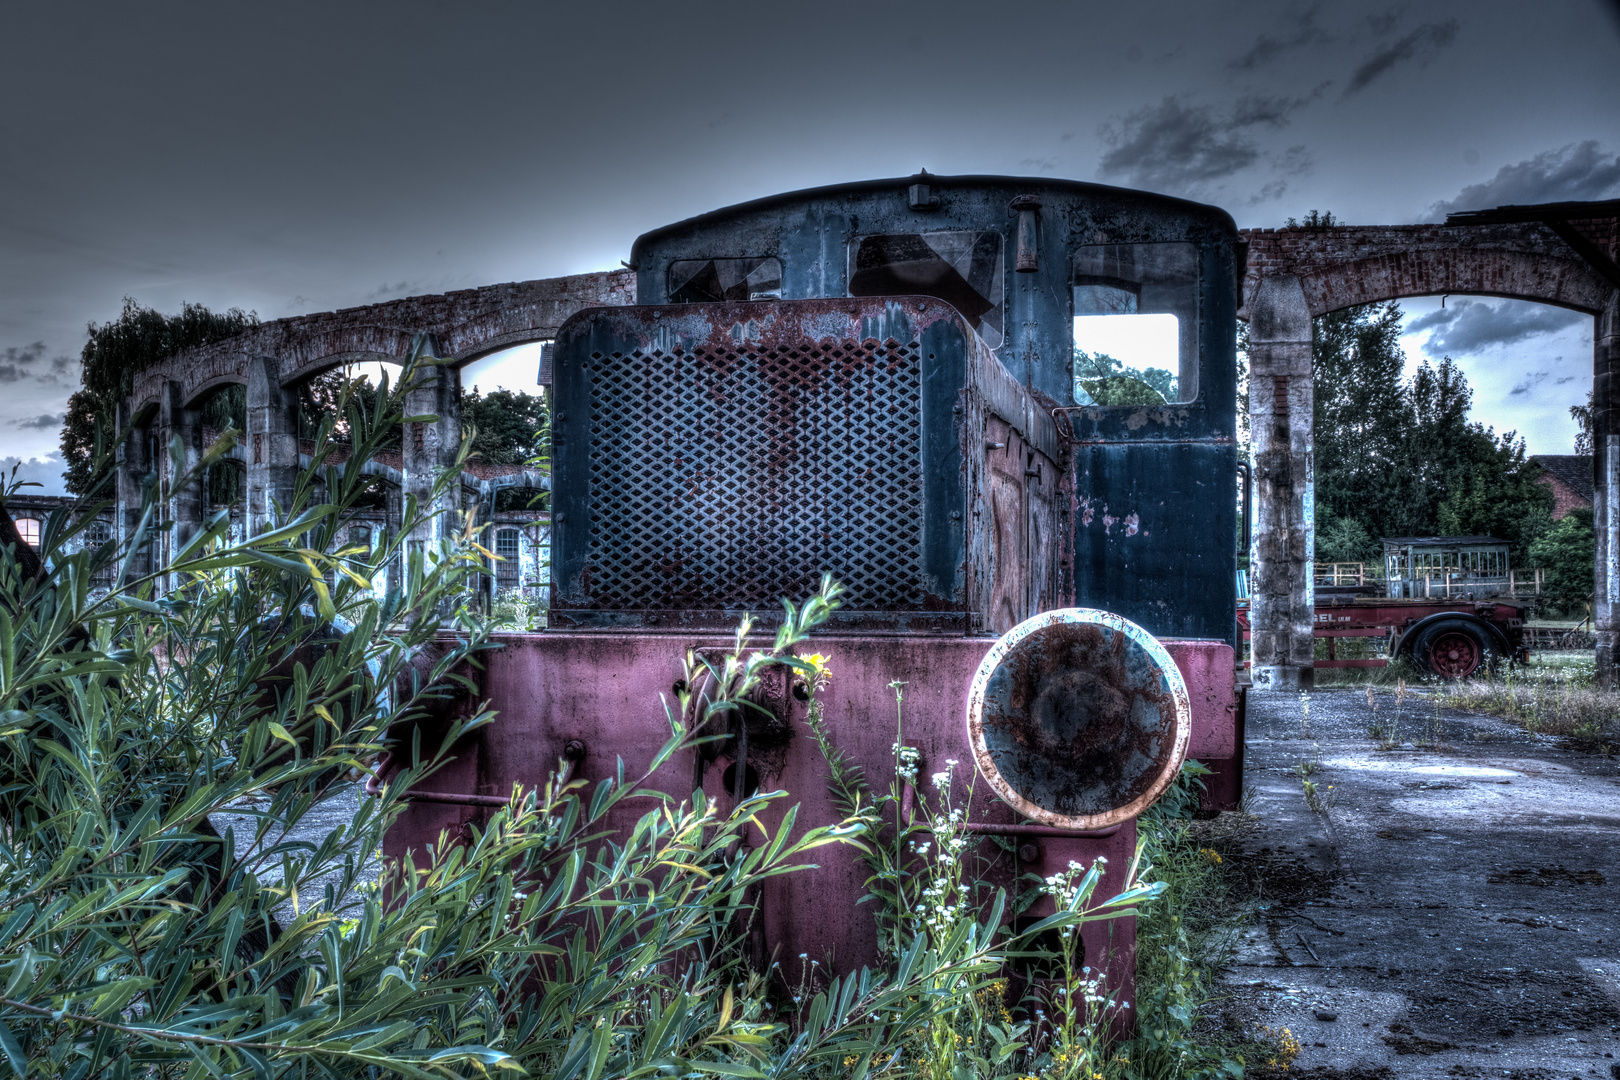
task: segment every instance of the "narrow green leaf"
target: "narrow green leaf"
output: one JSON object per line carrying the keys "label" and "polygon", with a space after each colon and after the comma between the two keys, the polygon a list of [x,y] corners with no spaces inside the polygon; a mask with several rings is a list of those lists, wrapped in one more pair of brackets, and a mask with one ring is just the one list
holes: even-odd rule
{"label": "narrow green leaf", "polygon": [[3,1020],[0,1020],[0,1050],[4,1051],[6,1058],[18,1077],[25,1077],[28,1070],[28,1063],[21,1046],[13,1033]]}

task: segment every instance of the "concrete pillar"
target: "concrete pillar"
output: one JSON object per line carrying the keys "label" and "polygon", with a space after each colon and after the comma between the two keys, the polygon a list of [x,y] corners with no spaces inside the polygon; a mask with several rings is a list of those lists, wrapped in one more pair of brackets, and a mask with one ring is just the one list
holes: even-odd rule
{"label": "concrete pillar", "polygon": [[[385,507],[382,527],[385,540],[392,541],[399,534],[402,518],[402,490],[391,484],[384,488]],[[402,583],[401,578],[402,560],[396,556],[386,562],[386,590],[393,591],[399,589]]]}
{"label": "concrete pillar", "polygon": [[[201,411],[186,408],[180,384],[172,381],[164,384],[163,398],[159,408],[157,448],[161,490],[167,501],[163,514],[174,523],[166,544],[166,557],[171,557],[200,531],[205,513],[204,479],[200,471],[187,483],[180,482],[184,475],[197,469],[203,453]],[[176,435],[181,439],[182,458],[177,464],[169,450]]]}
{"label": "concrete pillar", "polygon": [[1262,278],[1250,307],[1249,339],[1250,375],[1249,396],[1255,484],[1254,533],[1251,560],[1249,617],[1252,631],[1252,675],[1255,690],[1299,691],[1313,684],[1314,548],[1312,322],[1300,281],[1290,274]]}
{"label": "concrete pillar", "polygon": [[246,458],[247,536],[259,535],[273,526],[276,503],[285,509],[293,494],[298,469],[297,394],[281,386],[278,360],[268,357],[254,357],[248,362],[249,376],[246,390],[247,424],[245,452]]}
{"label": "concrete pillar", "polygon": [[406,393],[405,410],[407,416],[433,415],[434,421],[406,423],[403,434],[402,470],[405,495],[417,496],[419,512],[432,511],[431,517],[415,531],[410,539],[412,546],[431,546],[462,527],[457,512],[462,506],[462,486],[458,479],[442,492],[436,504],[429,508],[427,501],[436,478],[453,464],[459,451],[462,436],[459,409],[460,373],[458,369],[441,365],[419,367],[414,384]]}
{"label": "concrete pillar", "polygon": [[[115,452],[114,463],[116,491],[115,538],[122,556],[129,551],[142,516],[146,484],[152,479],[152,435],[150,428],[153,411],[150,407],[133,412],[128,401],[119,404],[116,419]],[[130,562],[129,579],[139,578],[150,572],[153,547],[150,530],[145,541]]]}
{"label": "concrete pillar", "polygon": [[1620,298],[1620,292],[1613,292],[1605,309],[1594,321],[1593,436],[1595,464],[1593,511],[1596,540],[1596,559],[1594,583],[1594,615],[1596,646],[1596,672],[1600,687],[1613,690],[1619,684],[1620,642],[1616,624],[1616,610],[1620,605],[1620,370]]}

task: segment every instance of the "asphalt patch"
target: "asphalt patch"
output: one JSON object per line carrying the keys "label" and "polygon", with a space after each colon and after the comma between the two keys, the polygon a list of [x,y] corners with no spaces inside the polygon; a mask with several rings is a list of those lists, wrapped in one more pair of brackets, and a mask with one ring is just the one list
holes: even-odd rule
{"label": "asphalt patch", "polygon": [[1597,870],[1569,871],[1561,865],[1540,867],[1535,869],[1521,868],[1487,876],[1487,884],[1514,884],[1541,887],[1591,885],[1601,886],[1607,884],[1604,875]]}

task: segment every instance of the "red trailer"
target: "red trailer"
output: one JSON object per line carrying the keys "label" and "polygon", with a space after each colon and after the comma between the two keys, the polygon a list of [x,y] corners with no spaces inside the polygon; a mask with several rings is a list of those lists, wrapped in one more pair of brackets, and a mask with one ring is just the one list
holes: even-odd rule
{"label": "red trailer", "polygon": [[[1505,660],[1522,661],[1529,659],[1524,627],[1525,601],[1504,598],[1472,599],[1402,599],[1365,595],[1369,588],[1318,588],[1316,603],[1314,637],[1328,640],[1328,659],[1315,661],[1315,668],[1383,667],[1398,656],[1409,656],[1418,668],[1446,679],[1462,679]],[[1336,656],[1337,638],[1383,638],[1388,642],[1383,657],[1341,659]],[[1237,618],[1243,639],[1249,641],[1248,602],[1240,599]]]}

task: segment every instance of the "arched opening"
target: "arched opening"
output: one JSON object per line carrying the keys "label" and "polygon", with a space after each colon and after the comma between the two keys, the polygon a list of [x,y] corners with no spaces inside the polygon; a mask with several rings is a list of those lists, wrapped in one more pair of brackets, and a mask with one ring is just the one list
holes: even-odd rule
{"label": "arched opening", "polygon": [[[1589,441],[1582,443],[1579,417],[1592,386],[1592,317],[1581,312],[1527,300],[1446,295],[1400,299],[1338,309],[1314,318],[1312,335],[1315,568],[1317,598],[1359,588],[1369,595],[1415,598],[1504,599],[1519,603],[1536,640],[1592,647],[1589,635],[1573,642],[1564,632],[1589,621],[1594,562],[1591,511],[1593,465]],[[1350,642],[1317,640],[1318,658],[1344,658]],[[1562,475],[1586,478],[1572,486]]]}
{"label": "arched opening", "polygon": [[549,600],[549,440],[550,436],[549,367],[550,341],[521,344],[480,357],[461,368],[461,417],[464,427],[474,431],[469,469],[479,480],[480,520],[487,523],[488,548],[494,554],[486,599],[493,625],[506,630],[535,630],[544,628]]}
{"label": "arched opening", "polygon": [[[202,429],[201,442],[204,447],[211,446],[227,429],[245,433],[247,425],[246,385],[238,383],[226,383],[209,389],[193,406],[197,411]],[[208,513],[221,508],[239,507],[246,497],[245,467],[239,455],[216,463],[207,468],[204,484],[203,501]]]}
{"label": "arched opening", "polygon": [[[550,428],[549,387],[550,340],[518,345],[481,356],[461,367],[461,423],[473,429],[474,471],[484,478],[510,476],[527,469],[544,468],[543,456],[547,451]],[[495,510],[544,509],[543,498],[536,504],[535,493],[525,486],[508,484],[501,486]]]}

